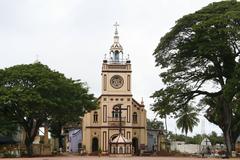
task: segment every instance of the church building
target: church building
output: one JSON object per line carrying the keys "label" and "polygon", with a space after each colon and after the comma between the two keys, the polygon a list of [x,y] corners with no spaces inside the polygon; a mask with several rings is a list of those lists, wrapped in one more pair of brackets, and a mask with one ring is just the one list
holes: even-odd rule
{"label": "church building", "polygon": [[104,154],[139,154],[140,150],[143,150],[147,144],[147,136],[146,111],[143,102],[139,103],[133,98],[132,91],[131,61],[130,61],[129,57],[124,54],[123,49],[119,42],[118,25],[116,22],[115,29],[114,42],[110,48],[110,52],[104,59],[102,65],[102,70],[101,74],[102,80],[102,91],[101,95],[98,99],[99,103],[99,107],[97,109],[85,114],[83,121],[83,139],[82,143],[85,149],[88,154],[95,153],[100,151]]}

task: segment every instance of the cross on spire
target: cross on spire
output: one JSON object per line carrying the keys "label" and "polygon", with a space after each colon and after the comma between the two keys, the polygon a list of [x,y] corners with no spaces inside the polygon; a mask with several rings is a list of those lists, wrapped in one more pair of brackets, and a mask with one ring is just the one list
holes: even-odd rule
{"label": "cross on spire", "polygon": [[119,34],[118,33],[117,27],[120,25],[116,22],[113,26],[115,26],[115,35]]}

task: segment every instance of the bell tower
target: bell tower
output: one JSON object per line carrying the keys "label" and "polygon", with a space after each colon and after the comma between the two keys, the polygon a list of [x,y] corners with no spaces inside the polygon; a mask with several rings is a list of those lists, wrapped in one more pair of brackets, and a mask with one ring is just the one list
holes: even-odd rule
{"label": "bell tower", "polygon": [[114,23],[115,29],[114,41],[110,48],[110,51],[108,55],[105,55],[102,66],[102,95],[123,95],[127,96],[127,95],[131,96],[131,62],[128,57],[125,56],[123,52],[123,48],[119,42],[118,27],[119,25],[116,23],[115,25]]}

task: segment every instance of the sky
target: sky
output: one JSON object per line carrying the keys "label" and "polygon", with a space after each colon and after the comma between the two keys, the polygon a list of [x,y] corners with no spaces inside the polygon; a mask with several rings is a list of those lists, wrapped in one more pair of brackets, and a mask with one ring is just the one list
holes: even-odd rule
{"label": "sky", "polygon": [[[174,25],[176,20],[187,14],[192,13],[217,0],[115,0],[0,0],[0,68],[9,67],[18,64],[27,64],[32,63],[37,60],[53,69],[65,74],[67,78],[80,79],[87,83],[91,93],[94,93],[97,98],[101,93],[101,66],[104,55],[109,53],[109,49],[113,42],[114,30],[113,24],[117,21],[120,25],[118,29],[120,38],[120,43],[123,47],[125,55],[130,55],[132,66],[132,92],[135,99],[140,102],[143,97],[146,108],[148,118],[152,119],[156,116],[150,109],[153,99],[150,98],[154,91],[158,90],[164,87],[159,76],[161,70],[155,66],[155,61],[152,54],[160,40]],[[212,130],[221,133],[219,128],[200,116],[200,123],[190,135],[205,133],[209,134]],[[180,135],[180,130],[176,129],[175,120],[168,118],[168,129]]]}

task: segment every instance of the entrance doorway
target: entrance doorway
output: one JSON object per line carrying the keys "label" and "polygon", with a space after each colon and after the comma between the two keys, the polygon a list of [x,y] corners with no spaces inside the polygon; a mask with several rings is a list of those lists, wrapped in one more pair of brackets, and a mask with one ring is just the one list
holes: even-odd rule
{"label": "entrance doorway", "polygon": [[92,152],[98,152],[98,139],[96,137],[92,139]]}
{"label": "entrance doorway", "polygon": [[138,139],[137,138],[133,138],[132,141],[132,145],[134,148],[134,155],[138,155],[139,151],[138,144]]}

